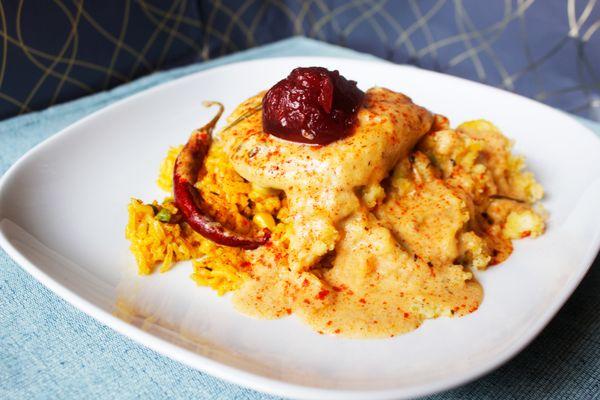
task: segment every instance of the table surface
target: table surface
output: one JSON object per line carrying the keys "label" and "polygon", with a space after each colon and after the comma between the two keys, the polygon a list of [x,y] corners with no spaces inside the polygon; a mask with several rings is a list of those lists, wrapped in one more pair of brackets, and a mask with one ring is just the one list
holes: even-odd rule
{"label": "table surface", "polygon": [[[169,399],[200,398],[273,399],[273,397],[231,384],[192,369],[143,347],[97,322],[54,295],[25,272],[0,249],[0,399],[39,398],[120,398]],[[428,398],[433,399],[585,399],[600,398],[600,262],[598,257],[589,272],[571,298],[540,335],[522,352],[504,366],[472,383]],[[371,56],[304,38],[294,38],[207,62],[154,74],[114,89],[44,110],[0,122],[0,174],[4,173],[17,159],[33,146],[86,115],[122,98],[160,83],[198,71],[233,62],[275,56],[327,56],[353,58],[366,58]],[[600,124],[580,119],[579,120],[600,135]]]}

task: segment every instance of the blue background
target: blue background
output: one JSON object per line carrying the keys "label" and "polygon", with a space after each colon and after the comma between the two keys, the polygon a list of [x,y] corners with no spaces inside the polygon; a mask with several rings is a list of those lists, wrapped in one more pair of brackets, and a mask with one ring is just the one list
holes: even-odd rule
{"label": "blue background", "polygon": [[206,60],[296,35],[302,35],[369,53],[400,63],[407,63],[468,78],[520,93],[573,113],[600,121],[600,4],[593,0],[231,0],[109,0],[101,1],[67,0],[0,0],[0,118],[45,108],[51,105],[110,88],[156,70]]}

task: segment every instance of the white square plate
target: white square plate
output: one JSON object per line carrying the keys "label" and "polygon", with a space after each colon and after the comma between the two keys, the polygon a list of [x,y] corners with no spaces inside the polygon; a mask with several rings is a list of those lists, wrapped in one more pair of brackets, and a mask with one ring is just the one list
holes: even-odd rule
{"label": "white square plate", "polygon": [[[191,366],[239,384],[278,395],[307,398],[387,399],[423,395],[464,383],[500,365],[528,344],[567,300],[593,261],[600,243],[600,141],[592,133],[565,114],[528,99],[513,94],[449,76],[382,62],[321,58],[281,58],[233,64],[192,75],[146,91],[116,103],[76,123],[30,151],[7,172],[0,183],[0,244],[15,261],[55,293],[110,327],[159,352]],[[522,154],[548,193],[544,203],[550,214],[547,233],[536,240],[519,240],[509,261],[477,275],[486,293],[481,309],[463,318],[430,320],[414,332],[387,340],[353,340],[317,335],[293,317],[275,321],[257,321],[236,313],[227,298],[221,298],[207,288],[198,288],[188,277],[192,268],[183,262],[168,273],[139,278],[124,235],[126,206],[132,196],[148,201],[165,196],[155,185],[158,167],[169,146],[183,143],[194,128],[204,124],[213,113],[200,105],[204,99],[223,102],[229,112],[241,101],[283,78],[293,67],[314,65],[337,69],[364,89],[378,85],[409,94],[417,103],[448,116],[454,125],[469,119],[485,118],[495,122],[508,137],[516,140],[515,152]]]}

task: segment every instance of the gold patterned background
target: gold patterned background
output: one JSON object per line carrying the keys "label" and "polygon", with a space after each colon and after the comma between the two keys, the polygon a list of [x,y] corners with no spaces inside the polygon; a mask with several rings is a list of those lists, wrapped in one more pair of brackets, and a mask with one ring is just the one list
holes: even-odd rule
{"label": "gold patterned background", "polygon": [[302,35],[367,52],[400,63],[407,63],[472,79],[526,95],[573,113],[600,120],[600,7],[595,0],[322,0],[172,0],[0,0],[0,26],[2,49],[0,69],[0,119],[40,109],[118,85],[153,71],[205,60],[296,35]]}

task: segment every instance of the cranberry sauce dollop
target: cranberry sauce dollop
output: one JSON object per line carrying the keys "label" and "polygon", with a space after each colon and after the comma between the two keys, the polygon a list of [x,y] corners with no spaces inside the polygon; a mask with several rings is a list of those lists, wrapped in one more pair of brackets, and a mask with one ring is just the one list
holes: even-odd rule
{"label": "cranberry sauce dollop", "polygon": [[263,128],[265,132],[286,140],[303,143],[324,145],[345,137],[352,133],[356,119],[357,112],[362,102],[364,94],[356,85],[355,81],[348,80],[339,74],[338,70],[330,71],[321,67],[295,68],[285,79],[275,84],[265,95],[262,102]]}

